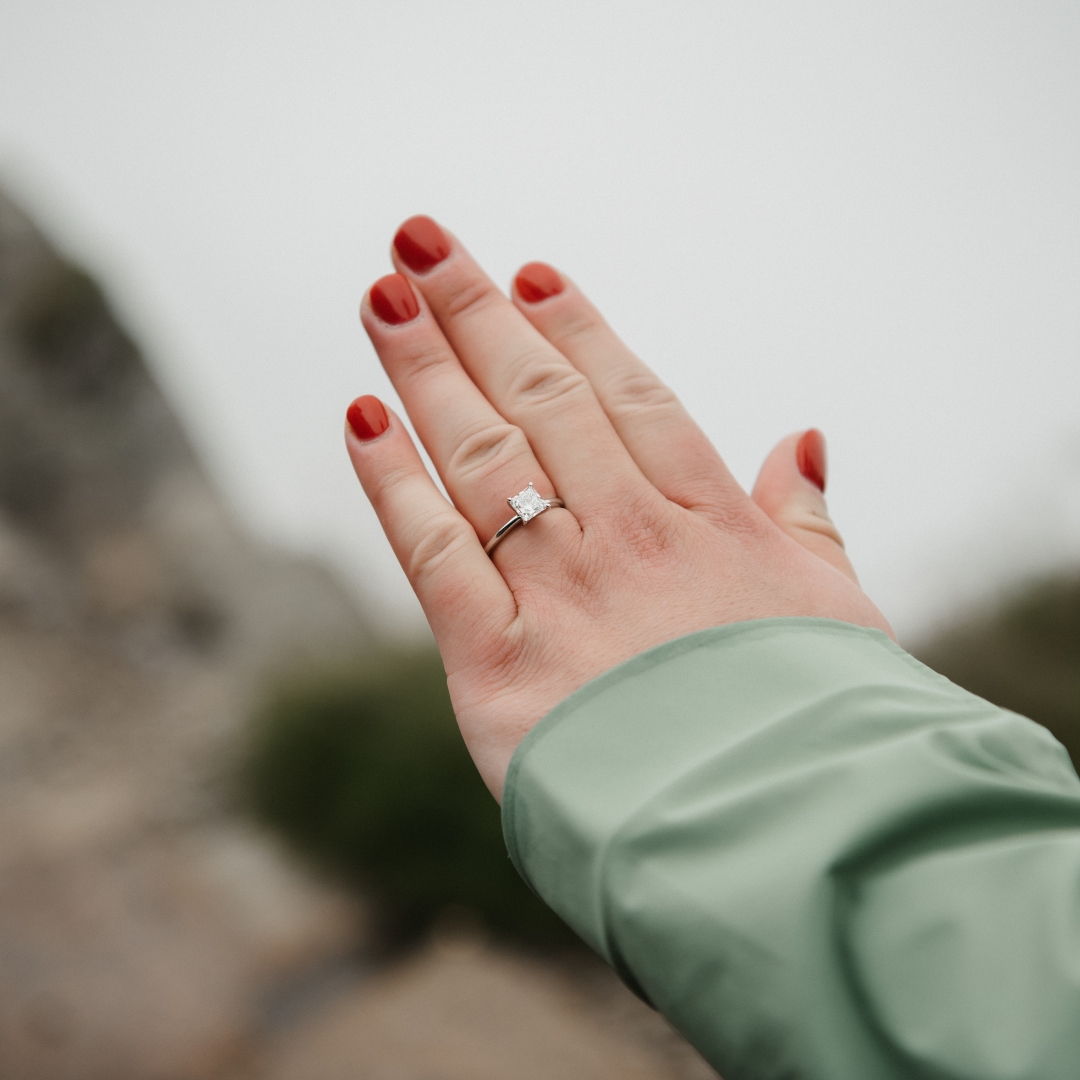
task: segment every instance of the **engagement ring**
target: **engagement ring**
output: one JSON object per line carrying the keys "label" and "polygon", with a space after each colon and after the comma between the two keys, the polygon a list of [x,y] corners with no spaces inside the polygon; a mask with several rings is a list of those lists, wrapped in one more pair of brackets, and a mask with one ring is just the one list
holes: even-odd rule
{"label": "engagement ring", "polygon": [[564,508],[564,502],[558,498],[544,499],[539,495],[530,481],[527,487],[516,495],[511,497],[507,501],[516,514],[496,531],[485,547],[485,552],[490,555],[494,549],[507,533],[519,525],[525,524],[549,508]]}

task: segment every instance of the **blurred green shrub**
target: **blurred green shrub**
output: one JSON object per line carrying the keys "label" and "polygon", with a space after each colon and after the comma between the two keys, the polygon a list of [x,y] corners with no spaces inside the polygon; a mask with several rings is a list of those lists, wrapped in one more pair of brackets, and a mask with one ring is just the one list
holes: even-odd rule
{"label": "blurred green shrub", "polygon": [[510,861],[502,839],[499,808],[480,779],[458,731],[438,653],[431,651],[382,655],[348,671],[327,672],[293,681],[273,694],[255,718],[243,773],[254,814],[315,862],[360,889],[374,903],[384,945],[393,948],[414,941],[441,918],[476,918],[494,935],[538,948],[559,948],[578,944],[577,938],[523,883]]}
{"label": "blurred green shrub", "polygon": [[955,682],[990,701],[1024,715],[1046,726],[1068,750],[1074,763],[1080,769],[1080,572],[1060,573],[1017,589],[991,612],[956,625],[913,651],[920,659]]}

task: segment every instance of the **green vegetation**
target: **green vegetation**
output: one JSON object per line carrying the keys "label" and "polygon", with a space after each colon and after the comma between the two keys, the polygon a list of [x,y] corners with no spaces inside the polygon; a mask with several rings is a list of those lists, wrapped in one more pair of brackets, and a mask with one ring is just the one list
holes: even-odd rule
{"label": "green vegetation", "polygon": [[1074,763],[1080,768],[1080,572],[1058,574],[1017,589],[992,612],[958,625],[915,650],[920,659],[955,682],[997,704],[1020,713],[1046,726],[1068,748]]}
{"label": "green vegetation", "polygon": [[441,662],[434,650],[415,653],[383,655],[355,670],[308,677],[279,690],[257,716],[246,764],[247,789],[257,816],[288,839],[300,851],[374,901],[386,946],[407,945],[444,917],[476,919],[493,935],[542,949],[569,946],[578,940],[523,883],[505,852],[498,806],[480,779],[465,748],[452,711]]}

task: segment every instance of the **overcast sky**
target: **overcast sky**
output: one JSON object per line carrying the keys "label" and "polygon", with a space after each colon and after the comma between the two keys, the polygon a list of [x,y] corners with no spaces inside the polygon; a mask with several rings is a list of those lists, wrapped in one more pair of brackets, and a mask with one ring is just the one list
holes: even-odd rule
{"label": "overcast sky", "polygon": [[0,0],[0,180],[71,255],[97,273],[149,356],[211,470],[247,521],[264,536],[328,555],[351,577],[389,628],[416,626],[417,608],[350,470],[341,444],[344,407],[359,392],[396,400],[355,317],[362,291],[389,268],[388,245],[398,222],[428,212],[455,231],[501,283],[528,259],[549,260],[576,278],[635,349],[678,391],[747,486],[770,445],[788,431],[817,424],[831,442],[830,502],[867,589],[909,639],[950,609],[1009,576],[1080,554],[1080,6],[1076,3],[610,3],[425,3],[97,0]]}

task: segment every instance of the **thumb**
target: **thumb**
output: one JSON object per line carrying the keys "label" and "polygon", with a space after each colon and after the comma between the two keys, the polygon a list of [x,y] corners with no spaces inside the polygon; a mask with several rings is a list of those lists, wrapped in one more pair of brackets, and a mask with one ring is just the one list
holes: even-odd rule
{"label": "thumb", "polygon": [[827,468],[824,436],[816,428],[786,436],[769,454],[762,467],[752,493],[753,500],[779,528],[797,542],[856,582],[856,574],[845,552],[841,536],[829,516],[824,496]]}

